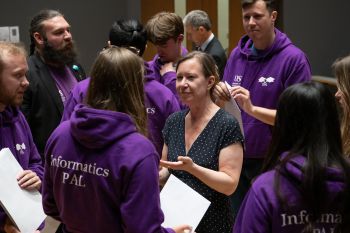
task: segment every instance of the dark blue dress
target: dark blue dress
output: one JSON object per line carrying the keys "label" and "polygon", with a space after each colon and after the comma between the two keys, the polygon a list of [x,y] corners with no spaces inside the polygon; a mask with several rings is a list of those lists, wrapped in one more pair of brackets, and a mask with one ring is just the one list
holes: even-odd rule
{"label": "dark blue dress", "polygon": [[[168,118],[163,131],[164,139],[165,143],[168,147],[168,161],[176,161],[179,155],[191,157],[194,163],[213,170],[218,171],[219,165],[219,154],[222,149],[232,144],[244,142],[237,120],[231,115],[220,108],[196,139],[186,155],[185,140],[185,117],[189,110],[174,113]],[[218,192],[212,189],[195,177],[184,171],[170,169],[170,173],[174,175],[203,196],[209,200],[211,204],[196,230],[197,233],[231,233],[233,225],[233,212],[230,206],[230,198],[224,194]]]}

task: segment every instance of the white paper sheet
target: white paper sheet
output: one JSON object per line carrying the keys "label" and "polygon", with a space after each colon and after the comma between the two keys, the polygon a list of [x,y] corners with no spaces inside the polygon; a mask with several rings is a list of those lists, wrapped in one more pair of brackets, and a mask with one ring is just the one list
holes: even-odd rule
{"label": "white paper sheet", "polygon": [[[234,98],[231,95],[230,101],[228,101],[225,103],[224,110],[225,110],[236,118],[238,122],[243,136],[244,136],[244,131],[242,121],[241,112],[239,107]],[[225,84],[230,91],[231,87],[225,80]]]}
{"label": "white paper sheet", "polygon": [[10,218],[16,225],[22,233],[33,233],[40,225],[44,220],[46,216],[43,211],[42,204],[42,199],[41,194],[37,191],[29,191],[21,189],[18,184],[16,177],[23,169],[17,161],[14,156],[8,148],[5,148],[0,151],[0,201],[2,206],[5,210]]}
{"label": "white paper sheet", "polygon": [[163,188],[160,194],[161,207],[164,213],[164,221],[162,225],[164,227],[172,227],[184,224],[189,224],[192,228],[192,232],[194,231],[210,205],[210,201],[209,201],[191,188],[173,175],[170,175],[169,179]]}

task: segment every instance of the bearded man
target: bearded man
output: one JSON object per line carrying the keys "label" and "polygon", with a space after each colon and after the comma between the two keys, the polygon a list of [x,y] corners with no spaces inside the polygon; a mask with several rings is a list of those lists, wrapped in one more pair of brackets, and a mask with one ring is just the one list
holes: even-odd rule
{"label": "bearded man", "polygon": [[86,78],[83,68],[76,62],[76,51],[70,30],[71,28],[69,24],[61,13],[55,10],[41,10],[31,21],[29,33],[31,38],[30,53],[28,60],[29,71],[27,74],[27,78],[30,84],[24,95],[24,100],[21,108],[28,122],[31,129],[34,141],[42,158],[47,139],[60,122],[63,111],[65,101],[69,93],[76,83]]}

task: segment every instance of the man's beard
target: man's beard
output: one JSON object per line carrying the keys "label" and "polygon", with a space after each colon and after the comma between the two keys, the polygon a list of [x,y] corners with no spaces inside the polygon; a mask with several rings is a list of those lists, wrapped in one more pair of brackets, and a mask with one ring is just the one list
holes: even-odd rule
{"label": "man's beard", "polygon": [[77,53],[73,42],[71,42],[65,45],[64,48],[60,49],[56,49],[52,47],[49,43],[45,37],[44,44],[44,46],[42,55],[45,61],[45,62],[61,66],[69,64],[72,64],[76,59]]}

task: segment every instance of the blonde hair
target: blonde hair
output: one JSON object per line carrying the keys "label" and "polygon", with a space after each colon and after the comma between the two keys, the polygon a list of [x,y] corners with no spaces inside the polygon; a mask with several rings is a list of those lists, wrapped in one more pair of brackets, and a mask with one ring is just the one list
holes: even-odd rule
{"label": "blonde hair", "polygon": [[337,59],[333,64],[332,66],[336,79],[337,77],[339,91],[340,90],[343,94],[344,98],[344,103],[342,103],[342,108],[343,112],[342,116],[341,129],[343,144],[344,153],[349,157],[350,157],[350,55],[346,56],[347,57]]}
{"label": "blonde hair", "polygon": [[94,62],[91,74],[91,79],[88,91],[87,100],[87,104],[94,108],[122,112],[131,116],[135,122],[137,130],[142,134],[147,135],[146,125],[147,119],[146,110],[144,104],[143,69],[143,62],[141,58],[127,49],[115,46],[111,46],[100,53]]}
{"label": "blonde hair", "polygon": [[25,58],[27,55],[26,51],[24,48],[23,44],[19,43],[14,43],[10,42],[0,41],[0,73],[2,72],[4,64],[4,58],[8,56],[9,54],[14,55],[23,55]]}

